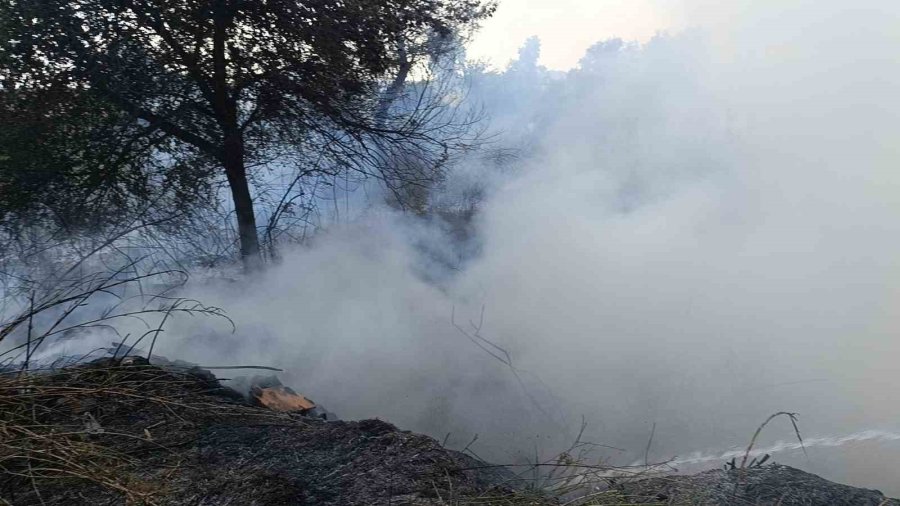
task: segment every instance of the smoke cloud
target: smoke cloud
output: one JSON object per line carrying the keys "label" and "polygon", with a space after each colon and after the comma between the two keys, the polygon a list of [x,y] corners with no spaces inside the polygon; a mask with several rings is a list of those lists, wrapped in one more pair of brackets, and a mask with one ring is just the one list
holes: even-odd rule
{"label": "smoke cloud", "polygon": [[[726,451],[745,445],[755,429],[773,411],[799,412],[801,432],[814,439],[900,429],[900,391],[897,387],[897,307],[900,284],[899,66],[900,6],[894,1],[766,1],[685,3],[692,29],[637,44],[611,39],[591,47],[577,68],[563,74],[538,67],[533,41],[506,72],[473,75],[472,97],[486,106],[500,147],[517,149],[518,156],[500,168],[477,159],[461,164],[438,199],[452,200],[476,183],[482,196],[466,245],[444,220],[406,217],[384,208],[368,207],[357,218],[318,236],[310,247],[288,252],[280,265],[252,284],[194,283],[190,295],[224,308],[239,326],[235,334],[207,329],[207,322],[179,322],[159,352],[211,365],[237,361],[286,368],[285,382],[346,418],[381,417],[409,430],[424,431],[461,449],[477,434],[473,449],[483,457],[505,464],[563,449],[586,419],[588,439],[617,448],[604,451],[615,462],[629,464],[643,454],[652,426],[656,425],[650,460]],[[849,483],[900,495],[895,483],[900,446],[888,438],[849,438],[844,445],[809,448],[809,459],[788,446],[774,458]],[[775,422],[763,434],[762,448],[793,436],[789,425]]]}

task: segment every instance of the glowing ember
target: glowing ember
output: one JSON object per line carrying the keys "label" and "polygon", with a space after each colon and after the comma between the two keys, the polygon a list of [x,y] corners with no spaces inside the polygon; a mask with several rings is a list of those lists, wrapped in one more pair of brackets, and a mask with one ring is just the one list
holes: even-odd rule
{"label": "glowing ember", "polygon": [[263,388],[259,387],[252,388],[251,395],[259,405],[266,407],[274,411],[287,412],[304,412],[314,408],[315,404],[303,396],[284,386],[279,385],[277,386]]}

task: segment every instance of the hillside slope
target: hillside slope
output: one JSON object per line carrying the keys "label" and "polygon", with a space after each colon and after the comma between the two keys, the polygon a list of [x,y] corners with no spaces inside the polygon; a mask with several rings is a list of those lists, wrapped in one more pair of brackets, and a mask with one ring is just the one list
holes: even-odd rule
{"label": "hillside slope", "polygon": [[[252,405],[241,395],[223,386],[207,371],[197,368],[158,367],[134,356],[122,361],[103,359],[92,363],[25,375],[0,371],[0,503],[16,505],[141,504],[176,505],[299,505],[442,504],[465,505],[559,504],[551,495],[525,491],[528,486],[510,471],[445,448],[432,438],[400,430],[382,420],[334,421]],[[743,472],[712,471],[689,477],[661,477],[612,482],[612,486],[592,490],[592,499],[570,504],[685,504],[876,505],[899,504],[877,492],[834,484],[815,476],[783,466],[768,466]]]}

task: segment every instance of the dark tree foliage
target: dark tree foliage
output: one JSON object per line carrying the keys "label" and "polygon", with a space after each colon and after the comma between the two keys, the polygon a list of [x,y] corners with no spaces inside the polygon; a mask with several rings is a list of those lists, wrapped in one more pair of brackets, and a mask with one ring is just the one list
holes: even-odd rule
{"label": "dark tree foliage", "polygon": [[492,13],[493,3],[480,0],[160,0],[151,2],[127,0],[1,0],[0,5],[0,116],[5,133],[0,134],[0,213],[40,207],[49,213],[63,214],[73,226],[101,216],[87,211],[101,206],[114,214],[137,196],[139,201],[177,194],[172,201],[187,204],[203,196],[203,183],[224,174],[232,194],[245,266],[254,268],[261,258],[247,172],[293,147],[308,146],[310,138],[355,142],[364,156],[372,139],[382,143],[379,149],[430,138],[431,133],[418,121],[386,122],[377,91],[387,77],[409,72],[407,48],[460,31]]}
{"label": "dark tree foliage", "polygon": [[187,212],[189,207],[210,196],[208,174],[216,169],[193,156],[183,156],[190,153],[162,134],[149,132],[131,116],[96,99],[90,94],[64,87],[44,90],[31,96],[21,92],[0,92],[0,216],[8,231],[18,224],[53,222],[64,232],[95,232],[124,219],[146,213],[148,207],[165,208],[168,215]]}

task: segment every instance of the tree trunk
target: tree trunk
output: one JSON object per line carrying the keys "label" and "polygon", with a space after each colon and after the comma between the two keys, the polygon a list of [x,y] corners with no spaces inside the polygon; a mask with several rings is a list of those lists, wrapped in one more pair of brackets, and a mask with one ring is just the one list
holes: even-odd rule
{"label": "tree trunk", "polygon": [[262,259],[256,225],[255,214],[249,188],[244,160],[244,149],[243,134],[238,125],[238,101],[229,88],[226,53],[228,31],[234,21],[228,7],[230,2],[218,0],[214,3],[213,64],[213,108],[224,135],[223,141],[222,160],[233,199],[239,234],[241,258],[246,272],[254,272],[262,269]]}
{"label": "tree trunk", "polygon": [[232,195],[237,221],[240,244],[241,258],[246,272],[252,272],[260,270],[262,266],[262,260],[257,232],[255,214],[251,197],[244,160],[243,140],[239,133],[235,132],[225,136],[224,165],[227,178]]}

